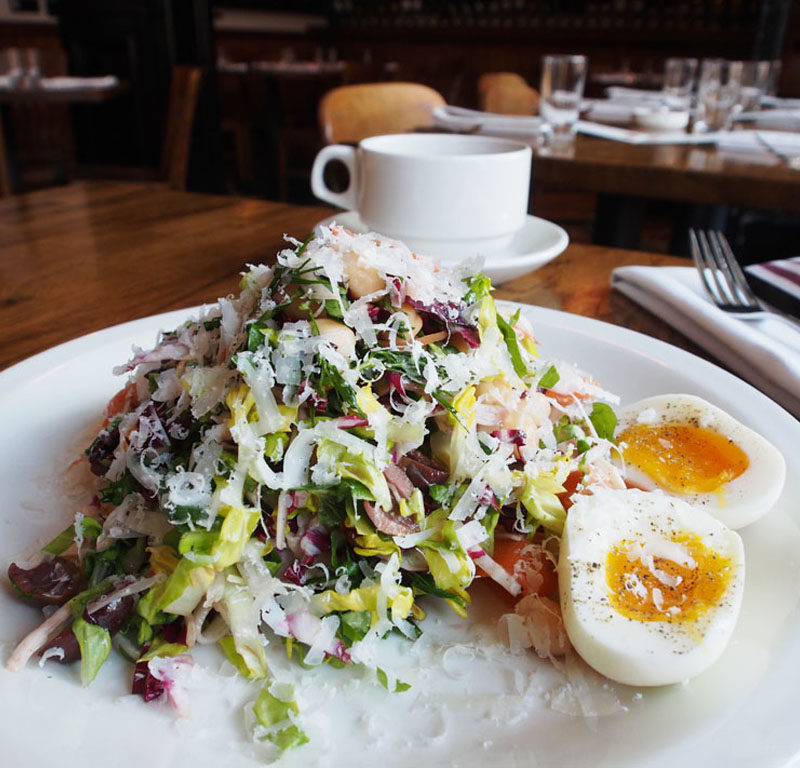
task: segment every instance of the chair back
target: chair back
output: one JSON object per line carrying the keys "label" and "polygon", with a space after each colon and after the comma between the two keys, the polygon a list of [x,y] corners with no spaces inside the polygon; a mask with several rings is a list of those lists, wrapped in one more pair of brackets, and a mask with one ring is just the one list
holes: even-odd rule
{"label": "chair back", "polygon": [[370,136],[410,131],[414,129],[433,125],[432,113],[433,107],[446,105],[445,99],[435,90],[422,84],[406,82],[383,82],[346,85],[330,90],[320,101],[318,112],[319,126],[325,141],[329,143],[356,143]]}
{"label": "chair back", "polygon": [[162,153],[161,174],[171,188],[186,189],[194,121],[203,74],[202,68],[180,65],[173,68]]}
{"label": "chair back", "polygon": [[530,86],[523,77],[516,73],[510,72],[493,72],[481,75],[478,80],[478,99],[480,109],[484,111],[503,114],[520,115],[533,115],[538,113],[539,103],[539,92]]}

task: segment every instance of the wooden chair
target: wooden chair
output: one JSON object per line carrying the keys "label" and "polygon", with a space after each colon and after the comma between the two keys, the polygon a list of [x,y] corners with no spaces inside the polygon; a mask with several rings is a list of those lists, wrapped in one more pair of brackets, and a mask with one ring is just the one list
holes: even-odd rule
{"label": "wooden chair", "polygon": [[169,102],[162,152],[160,175],[171,188],[186,190],[194,121],[203,75],[202,67],[176,66],[173,70],[170,89]]}
{"label": "wooden chair", "polygon": [[521,75],[511,72],[493,72],[481,75],[478,80],[478,99],[480,109],[484,111],[504,114],[521,115],[531,115],[538,114],[539,102],[539,92],[530,86]]}
{"label": "wooden chair", "polygon": [[75,176],[82,178],[165,182],[170,188],[186,190],[194,122],[199,95],[203,79],[203,68],[180,65],[173,68],[161,155],[161,161],[159,167],[80,164],[75,170]]}
{"label": "wooden chair", "polygon": [[329,143],[357,143],[365,138],[376,135],[402,132],[433,125],[431,112],[434,107],[445,105],[445,100],[436,90],[421,84],[406,82],[382,82],[347,85],[329,91],[320,102],[318,112],[319,126],[325,141]]}
{"label": "wooden chair", "polygon": [[2,122],[2,117],[0,117],[0,197],[4,197],[13,194],[13,188],[10,176],[9,166],[6,150],[6,146],[4,132]]}

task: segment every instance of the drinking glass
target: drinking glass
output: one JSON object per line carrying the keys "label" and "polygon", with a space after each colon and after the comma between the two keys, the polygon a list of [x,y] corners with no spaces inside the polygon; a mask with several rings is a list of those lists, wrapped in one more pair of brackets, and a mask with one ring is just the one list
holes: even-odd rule
{"label": "drinking glass", "polygon": [[664,78],[663,93],[664,101],[670,109],[681,110],[688,110],[691,105],[691,99],[695,84],[698,62],[697,58],[679,58],[673,57],[666,60],[664,70]]}
{"label": "drinking glass", "polygon": [[27,48],[22,50],[22,68],[23,72],[22,85],[27,88],[33,88],[38,86],[41,78],[41,60],[40,51],[35,48]]}
{"label": "drinking glass", "polygon": [[1,74],[8,79],[8,83],[10,87],[18,87],[23,77],[22,55],[20,49],[16,48],[8,48],[0,52],[0,66]]}
{"label": "drinking glass", "polygon": [[548,143],[555,145],[563,145],[571,143],[574,139],[585,83],[587,67],[587,58],[582,55],[549,55],[543,57],[540,87],[540,99],[539,110],[543,123],[543,132]]}
{"label": "drinking glass", "polygon": [[718,59],[707,59],[702,62],[698,90],[698,107],[694,130],[700,132],[722,130],[729,127],[739,98],[743,66],[743,62]]}
{"label": "drinking glass", "polygon": [[768,96],[776,96],[781,75],[782,63],[780,59],[769,62],[769,70],[765,92]]}
{"label": "drinking glass", "polygon": [[752,111],[760,108],[761,99],[767,90],[772,62],[766,61],[747,61],[743,63],[740,93],[738,104],[742,111]]}

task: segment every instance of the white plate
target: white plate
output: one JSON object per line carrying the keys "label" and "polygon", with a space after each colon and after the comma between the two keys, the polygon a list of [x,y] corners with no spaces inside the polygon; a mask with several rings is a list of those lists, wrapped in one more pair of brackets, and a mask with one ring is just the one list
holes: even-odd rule
{"label": "white plate", "polygon": [[[800,424],[778,406],[734,376],[683,351],[625,329],[550,310],[526,307],[543,349],[577,363],[628,402],[650,394],[683,391],[707,397],[768,437],[783,451],[788,463],[788,485],[776,509],[744,532],[748,574],[742,616],[729,648],[717,664],[687,685],[647,691],[614,687],[629,712],[586,720],[560,714],[547,707],[544,696],[560,679],[552,667],[529,654],[514,656],[494,645],[494,627],[477,609],[469,627],[449,613],[431,612],[423,639],[412,647],[403,641],[391,642],[385,668],[413,685],[407,693],[393,694],[359,679],[359,671],[325,669],[308,672],[288,666],[282,648],[268,648],[274,674],[299,680],[297,696],[312,743],[290,754],[280,766],[406,766],[591,766],[621,768],[691,766],[788,766],[800,752],[797,713],[800,709],[800,478]],[[169,712],[128,695],[130,668],[112,658],[89,689],[81,689],[76,667],[30,666],[16,675],[0,667],[0,739],[3,765],[78,768],[107,761],[121,768],[222,765],[233,768],[260,765],[246,739],[241,707],[256,694],[252,686],[234,680],[215,649],[196,654],[191,720],[176,721]],[[4,427],[0,458],[0,564],[4,569],[17,553],[45,542],[66,523],[62,497],[52,491],[53,477],[72,457],[73,436],[90,425],[119,384],[109,369],[126,358],[132,343],[149,346],[158,329],[177,326],[189,311],[166,314],[111,328],[62,345],[0,373],[0,422]],[[36,612],[0,588],[0,641],[5,659],[14,643],[37,623]]]}
{"label": "white plate", "polygon": [[510,115],[486,112],[450,106],[434,107],[432,114],[435,125],[452,131],[502,136],[512,136],[524,138],[538,137],[541,132],[542,120],[538,116]]}
{"label": "white plate", "polygon": [[[507,249],[496,253],[484,255],[484,265],[482,270],[492,281],[496,285],[512,280],[537,269],[553,259],[565,250],[570,241],[567,234],[560,226],[541,218],[528,215],[523,226],[516,234]],[[365,233],[369,230],[356,211],[342,211],[319,222],[317,227],[335,222],[355,233]]]}

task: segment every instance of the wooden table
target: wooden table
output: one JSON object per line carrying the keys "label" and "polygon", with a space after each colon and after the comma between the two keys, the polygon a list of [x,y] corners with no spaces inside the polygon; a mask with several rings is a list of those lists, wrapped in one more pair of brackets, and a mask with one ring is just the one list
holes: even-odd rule
{"label": "wooden table", "polygon": [[552,155],[545,149],[536,149],[533,165],[534,183],[547,186],[605,194],[629,195],[690,203],[800,212],[800,172],[777,158],[770,164],[748,161],[740,156],[721,152],[713,145],[636,145],[578,134],[573,152],[563,155]]}
{"label": "wooden table", "polygon": [[100,86],[89,84],[58,88],[44,88],[40,87],[20,88],[0,88],[0,103],[9,104],[99,103],[115,97],[128,89],[128,83],[119,82],[112,85]]}
{"label": "wooden table", "polygon": [[[170,310],[197,305],[237,291],[238,275],[248,264],[269,260],[283,245],[284,233],[301,239],[332,210],[233,197],[207,196],[171,190],[161,185],[108,182],[82,182],[0,200],[0,369],[59,343],[111,325]],[[683,261],[667,256],[574,244],[550,264],[497,290],[497,296],[577,313],[641,331],[697,353],[688,340],[608,286],[611,270],[620,264],[679,264]]]}
{"label": "wooden table", "polygon": [[[751,162],[740,156],[718,151],[714,145],[634,145],[579,134],[571,151],[555,155],[545,148],[534,148],[533,184],[546,190],[564,190],[594,193],[599,195],[595,219],[594,243],[636,247],[646,198],[684,203],[683,209],[676,213],[676,229],[686,230],[691,222],[691,206],[719,206],[800,213],[800,170],[792,169],[786,161],[775,157],[767,157],[766,162]],[[673,249],[681,248],[679,230],[673,242]],[[707,223],[698,218],[694,224],[703,226]]]}

